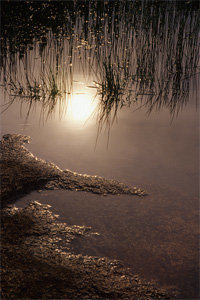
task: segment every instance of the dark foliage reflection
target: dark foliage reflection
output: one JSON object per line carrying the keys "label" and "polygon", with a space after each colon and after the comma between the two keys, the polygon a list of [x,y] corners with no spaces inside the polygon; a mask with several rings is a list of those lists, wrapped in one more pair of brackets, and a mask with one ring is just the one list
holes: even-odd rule
{"label": "dark foliage reflection", "polygon": [[94,86],[90,87],[96,89],[99,102],[97,118],[100,130],[104,124],[110,127],[120,107],[133,105],[137,108],[142,105],[146,106],[149,113],[155,108],[167,107],[173,117],[187,103],[190,91],[197,91],[198,87],[197,83],[199,72],[198,60],[199,56],[199,12],[198,3],[194,1],[82,1],[36,2],[32,1],[12,2],[3,1],[1,6],[2,12],[1,65],[1,80],[4,91],[9,94],[9,105],[18,98],[23,102],[28,103],[28,114],[35,103],[41,103],[42,113],[47,116],[53,112],[59,102],[61,114],[66,106],[66,101],[72,92],[73,75],[80,69],[86,78],[90,77],[94,82]]}

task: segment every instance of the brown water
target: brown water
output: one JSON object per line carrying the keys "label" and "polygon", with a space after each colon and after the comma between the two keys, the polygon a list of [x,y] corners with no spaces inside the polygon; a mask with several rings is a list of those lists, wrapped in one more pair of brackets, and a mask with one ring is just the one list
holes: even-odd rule
{"label": "brown water", "polygon": [[43,203],[52,205],[52,209],[55,214],[59,214],[59,220],[67,222],[70,225],[80,225],[91,226],[92,230],[101,233],[95,238],[84,238],[76,240],[72,245],[73,252],[82,254],[121,260],[125,266],[130,268],[133,274],[137,274],[146,279],[154,282],[160,286],[171,289],[178,289],[180,292],[180,299],[198,299],[198,238],[199,234],[198,219],[198,199],[184,196],[172,190],[159,186],[148,186],[150,196],[145,197],[115,196],[100,196],[88,193],[67,191],[45,191],[40,193],[35,192],[17,202],[17,206],[21,207],[27,204],[33,199]]}
{"label": "brown water", "polygon": [[56,118],[48,121],[45,125],[38,126],[37,114],[30,116],[29,124],[19,117],[19,113],[15,106],[2,115],[2,135],[6,133],[18,133],[30,135],[33,142],[27,146],[36,156],[53,162],[63,169],[67,168],[76,172],[102,176],[119,180],[131,186],[138,186],[147,190],[149,194],[146,198],[123,196],[100,196],[82,192],[62,191],[51,191],[35,192],[17,202],[16,206],[23,206],[34,200],[53,205],[51,210],[60,215],[60,220],[72,224],[90,226],[101,234],[94,239],[81,239],[73,245],[73,251],[77,253],[119,259],[136,274],[148,280],[156,281],[159,285],[170,288],[178,288],[180,292],[180,299],[198,299],[198,238],[199,234],[198,217],[198,175],[199,171],[198,160],[198,113],[192,103],[171,125],[169,117],[166,112],[144,116],[144,112],[140,111],[134,114],[129,110],[122,111],[118,118],[118,123],[114,124],[110,137],[109,144],[107,149],[107,135],[100,135],[95,151],[96,128],[92,119],[84,126],[79,122],[74,122],[64,118],[60,121]]}
{"label": "brown water", "polygon": [[[121,4],[114,8],[109,1],[96,7],[94,2],[94,8],[87,10],[87,6],[82,6],[73,11],[62,10],[63,4],[53,8],[46,3],[37,9],[36,3],[25,4],[29,9],[24,10],[23,5],[2,5],[3,11],[2,15],[4,66],[1,75],[2,89],[10,93],[7,98],[2,90],[0,97],[3,105],[14,99],[13,105],[1,115],[1,136],[10,133],[18,133],[32,136],[32,141],[27,147],[35,156],[51,161],[63,169],[119,180],[130,186],[138,186],[148,191],[148,197],[110,196],[105,197],[82,192],[62,191],[35,192],[18,201],[15,205],[22,206],[35,199],[52,205],[52,209],[65,223],[90,226],[101,234],[94,239],[81,239],[73,245],[73,252],[119,259],[135,273],[162,286],[180,289],[180,299],[198,299],[198,238],[199,234],[198,211],[199,181],[199,111],[194,102],[198,92],[197,78],[193,75],[198,71],[198,12],[194,3],[188,1],[179,7],[179,2],[165,2],[149,5],[148,1]],[[112,90],[124,92],[122,87],[125,82],[126,92],[132,89],[131,96],[133,108],[124,108],[118,112],[118,117],[111,130],[107,147],[108,135],[101,132],[95,149],[97,127],[94,118],[87,120],[91,107],[92,96],[96,91],[93,80],[100,86],[100,94],[105,101]],[[44,125],[40,122],[40,111],[37,106],[26,121],[26,114],[30,101],[34,100],[32,104],[45,102],[55,89],[53,82],[57,84],[58,92],[64,91],[72,96],[72,102],[68,107],[68,114],[60,120],[57,112]],[[158,107],[172,107],[177,102],[178,107],[184,105],[189,90],[190,94],[188,104],[172,123],[166,109],[145,116],[145,108],[132,113],[132,110],[138,108],[137,104],[140,93],[159,95]],[[148,83],[148,88],[138,90],[136,86]],[[91,82],[84,82],[85,78],[82,73],[90,77]],[[110,90],[106,88],[113,78],[114,83]],[[51,101],[42,108],[51,110]],[[23,102],[22,117],[19,112],[21,101]],[[143,104],[149,96],[143,98]],[[73,80],[73,96],[71,93]],[[65,98],[61,103],[66,104]],[[152,83],[153,90],[149,89]]]}
{"label": "brown water", "polygon": [[131,178],[138,177],[143,182],[167,185],[185,194],[194,196],[198,196],[199,188],[199,111],[191,101],[183,112],[170,125],[170,118],[168,112],[153,113],[149,116],[145,116],[145,110],[138,111],[134,113],[129,109],[123,109],[120,113],[118,117],[117,123],[114,124],[110,134],[108,148],[107,147],[107,134],[102,133],[99,137],[96,149],[95,144],[97,132],[97,128],[95,124],[95,118],[91,119],[84,125],[84,120],[74,120],[63,116],[63,119],[55,118],[49,119],[45,125],[39,123],[39,111],[37,111],[29,117],[28,121],[26,121],[26,113],[20,119],[18,102],[16,103],[2,115],[1,135],[8,133],[18,133],[32,136],[32,142],[27,147],[35,155],[46,160],[50,160],[62,169],[69,169],[76,172],[102,176],[123,181],[127,183],[135,185]]}

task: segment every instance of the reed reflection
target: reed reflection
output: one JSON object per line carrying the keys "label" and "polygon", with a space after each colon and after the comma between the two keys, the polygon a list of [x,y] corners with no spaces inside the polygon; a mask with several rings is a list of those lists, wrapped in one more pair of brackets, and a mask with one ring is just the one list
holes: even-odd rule
{"label": "reed reflection", "polygon": [[[25,6],[21,3],[14,7],[12,3],[4,1],[2,5],[2,10],[1,77],[2,86],[9,94],[9,104],[17,98],[24,102],[29,102],[28,115],[34,103],[41,105],[42,113],[47,117],[54,112],[56,106],[60,104],[60,115],[66,108],[66,97],[72,97],[72,87],[75,73],[78,69],[84,74],[85,78],[95,82],[99,106],[98,120],[100,129],[105,125],[110,127],[118,112],[123,106],[146,106],[148,114],[154,109],[167,108],[172,117],[179,113],[180,109],[187,103],[191,89],[197,92],[199,71],[198,61],[199,55],[199,26],[198,9],[195,2],[164,1],[159,2],[145,1],[90,1],[86,2],[78,1],[68,1],[56,3],[34,3],[28,2]],[[15,27],[18,34],[14,36],[9,24]],[[18,15],[23,15],[22,25]],[[24,10],[28,10],[31,14],[23,14]],[[7,23],[8,18],[13,20]],[[41,12],[44,17],[40,19]]]}

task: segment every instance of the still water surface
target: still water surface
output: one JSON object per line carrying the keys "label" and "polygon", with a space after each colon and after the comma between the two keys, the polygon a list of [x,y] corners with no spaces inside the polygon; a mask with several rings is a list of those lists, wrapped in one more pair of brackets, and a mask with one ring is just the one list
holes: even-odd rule
{"label": "still water surface", "polygon": [[[100,236],[93,240],[77,241],[72,245],[73,251],[87,255],[106,256],[112,259],[119,259],[136,274],[148,280],[153,280],[162,286],[170,288],[178,288],[181,293],[181,299],[191,299],[197,297],[198,291],[198,176],[199,169],[198,160],[199,147],[198,141],[198,112],[192,100],[184,111],[171,123],[168,113],[164,111],[145,116],[145,111],[141,110],[133,113],[130,108],[122,110],[118,115],[118,119],[111,130],[107,147],[108,134],[101,133],[96,142],[97,130],[94,117],[85,122],[89,116],[83,115],[83,111],[79,113],[69,106],[68,114],[60,120],[58,116],[48,120],[45,124],[39,124],[39,111],[35,111],[26,122],[26,114],[20,118],[18,103],[14,103],[2,116],[1,136],[7,133],[19,133],[31,136],[32,141],[27,147],[33,154],[43,159],[52,161],[62,169],[66,168],[76,172],[102,176],[119,180],[129,185],[136,186],[147,189],[149,196],[143,198],[124,196],[109,196],[105,197],[82,192],[62,191],[51,191],[35,192],[19,200],[15,205],[22,207],[33,200],[38,200],[43,203],[51,204],[53,212],[59,215],[59,220],[72,224],[91,226],[93,230],[99,232]],[[85,92],[83,86],[81,92]]]}
{"label": "still water surface", "polygon": [[[58,116],[50,119],[44,124],[39,122],[39,110],[32,114],[27,121],[25,111],[21,118],[20,116],[18,103],[13,104],[13,106],[2,115],[2,123],[1,134],[12,133],[19,133],[32,136],[32,143],[27,146],[35,155],[46,160],[52,161],[62,169],[69,169],[76,172],[102,176],[125,181],[130,184],[135,184],[132,178],[137,177],[143,182],[167,185],[185,194],[193,196],[198,196],[198,180],[199,166],[198,162],[199,150],[198,138],[199,128],[199,113],[195,103],[190,102],[180,115],[171,122],[168,112],[164,110],[158,113],[154,112],[149,116],[145,115],[145,109],[134,112],[129,108],[123,108],[118,115],[117,121],[113,126],[111,130],[107,147],[108,133],[102,133],[98,136],[96,149],[95,145],[97,134],[97,127],[95,121],[95,117],[88,118],[90,114],[94,109],[96,104],[93,100],[92,93],[88,94],[84,92],[85,87],[81,87],[80,94],[75,91],[75,101],[68,103],[68,113],[60,119]],[[85,112],[81,105],[81,100],[87,108]]]}
{"label": "still water surface", "polygon": [[[199,234],[198,217],[199,171],[199,108],[196,108],[195,97],[191,94],[198,91],[194,74],[198,73],[198,16],[194,5],[189,1],[179,8],[179,2],[148,2],[106,2],[100,7],[101,1],[88,2],[89,6],[78,1],[74,2],[67,1],[64,4],[66,11],[60,5],[55,12],[54,4],[43,3],[37,7],[36,2],[23,9],[23,5],[18,7],[20,13],[14,19],[16,8],[10,2],[3,6],[4,17],[2,50],[3,58],[2,86],[10,94],[7,100],[3,91],[1,95],[2,105],[14,99],[13,103],[1,116],[1,136],[8,133],[19,133],[31,136],[32,142],[25,146],[37,157],[51,161],[63,169],[119,180],[131,186],[137,186],[147,190],[148,197],[112,196],[105,197],[88,193],[62,190],[34,192],[18,201],[16,205],[21,207],[33,200],[51,204],[54,212],[59,215],[59,220],[66,222],[70,225],[86,225],[101,234],[95,238],[77,239],[72,246],[74,252],[89,255],[106,256],[112,259],[119,259],[136,274],[148,280],[154,280],[160,286],[180,289],[180,299],[197,299],[199,291],[198,280],[199,271],[198,238]],[[89,118],[98,102],[92,100],[98,88],[92,80],[97,81],[102,104],[108,103],[108,107],[100,106],[109,110],[113,91],[117,102],[128,104],[130,95],[135,107],[118,109],[117,120],[113,125],[108,140],[108,133],[101,132],[97,139],[98,129],[95,116]],[[146,108],[132,112],[137,108],[138,95],[146,95],[153,107],[164,109],[146,116]],[[42,103],[47,112],[53,113],[44,124],[38,105],[34,108],[26,121],[26,114],[30,103]],[[175,103],[182,108],[188,99],[188,104],[172,123],[166,107],[173,113]],[[59,108],[54,109],[52,102],[59,101],[61,91],[66,94],[66,102],[63,98],[60,106],[68,111],[60,119]],[[17,40],[10,25],[14,20],[16,21]],[[21,118],[19,107],[23,103]],[[7,23],[6,16],[13,20]],[[49,17],[54,27],[49,26]],[[74,10],[74,3],[79,7]],[[154,102],[158,94],[158,102]]]}

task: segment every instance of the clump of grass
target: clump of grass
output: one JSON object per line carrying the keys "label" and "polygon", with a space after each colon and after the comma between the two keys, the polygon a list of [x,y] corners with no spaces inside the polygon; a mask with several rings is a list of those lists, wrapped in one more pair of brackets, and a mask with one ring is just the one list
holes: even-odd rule
{"label": "clump of grass", "polygon": [[[98,122],[101,127],[105,122],[110,123],[110,118],[112,118],[111,122],[113,122],[116,116],[118,110],[118,106],[119,106],[121,102],[121,98],[124,94],[124,90],[125,86],[124,82],[121,79],[118,72],[114,69],[112,64],[109,62],[104,62],[102,66],[102,71],[100,80],[98,80],[97,87],[97,94],[99,97],[99,107]],[[113,116],[111,116],[111,111],[113,114]]]}
{"label": "clump of grass", "polygon": [[[32,109],[34,109],[36,105],[40,104],[41,108],[41,114],[46,118],[54,112],[55,108],[59,103],[62,106],[63,103],[65,106],[66,94],[66,87],[61,83],[63,83],[59,78],[59,74],[54,74],[50,67],[46,67],[37,79],[34,75],[27,72],[24,79],[20,81],[15,78],[9,77],[9,83],[7,84],[9,87],[8,93],[9,93],[11,99],[6,108],[2,112],[6,110],[15,100],[20,100],[22,104],[28,104],[28,106],[26,118],[28,118],[30,113]],[[61,109],[62,112],[65,109]]]}
{"label": "clump of grass", "polygon": [[[146,106],[148,114],[155,109],[159,110],[167,107],[172,117],[187,103],[191,89],[197,90],[199,71],[199,13],[196,3],[192,1],[183,2],[175,1],[106,1],[102,6],[98,0],[84,2],[76,1],[62,3],[65,7],[62,14],[61,4],[51,4],[57,8],[55,15],[51,13],[50,19],[55,18],[55,27],[41,18],[39,27],[44,29],[40,36],[32,35],[26,42],[30,47],[25,49],[21,58],[19,48],[24,44],[23,36],[24,28],[19,21],[18,15],[14,18],[16,10],[12,10],[13,19],[17,33],[17,40],[13,36],[13,32],[8,25],[13,22],[8,22],[10,16],[3,10],[3,36],[2,43],[3,55],[1,59],[3,72],[7,71],[8,75],[3,77],[7,85],[11,84],[16,92],[16,98],[30,100],[30,107],[35,103],[41,103],[44,111],[48,116],[53,113],[58,103],[65,103],[61,99],[65,92],[71,94],[72,81],[75,64],[86,77],[93,76],[97,84],[97,94],[100,102],[98,115],[99,128],[106,126],[110,127],[116,118],[117,112],[121,107],[137,103],[141,106]],[[38,75],[31,62],[33,53],[40,58],[41,64],[38,68],[42,75]],[[22,78],[23,70],[18,70],[22,59],[27,70],[27,77]],[[48,4],[42,4],[41,10],[49,11]],[[30,6],[30,11],[36,13],[31,2],[25,5]],[[65,109],[66,105],[60,105],[60,112]],[[37,50],[38,37],[40,42],[39,51]],[[48,62],[49,67],[43,65],[43,61]]]}
{"label": "clump of grass", "polygon": [[102,62],[102,64],[99,69],[99,73],[94,75],[96,79],[95,83],[97,91],[97,95],[99,99],[99,102],[97,114],[98,115],[97,120],[100,131],[105,124],[109,129],[117,117],[118,109],[126,105],[130,105],[131,101],[131,97],[134,91],[129,89],[128,88],[128,82],[126,76],[122,70],[122,68],[119,69],[119,65],[113,64],[110,55],[107,60]]}

